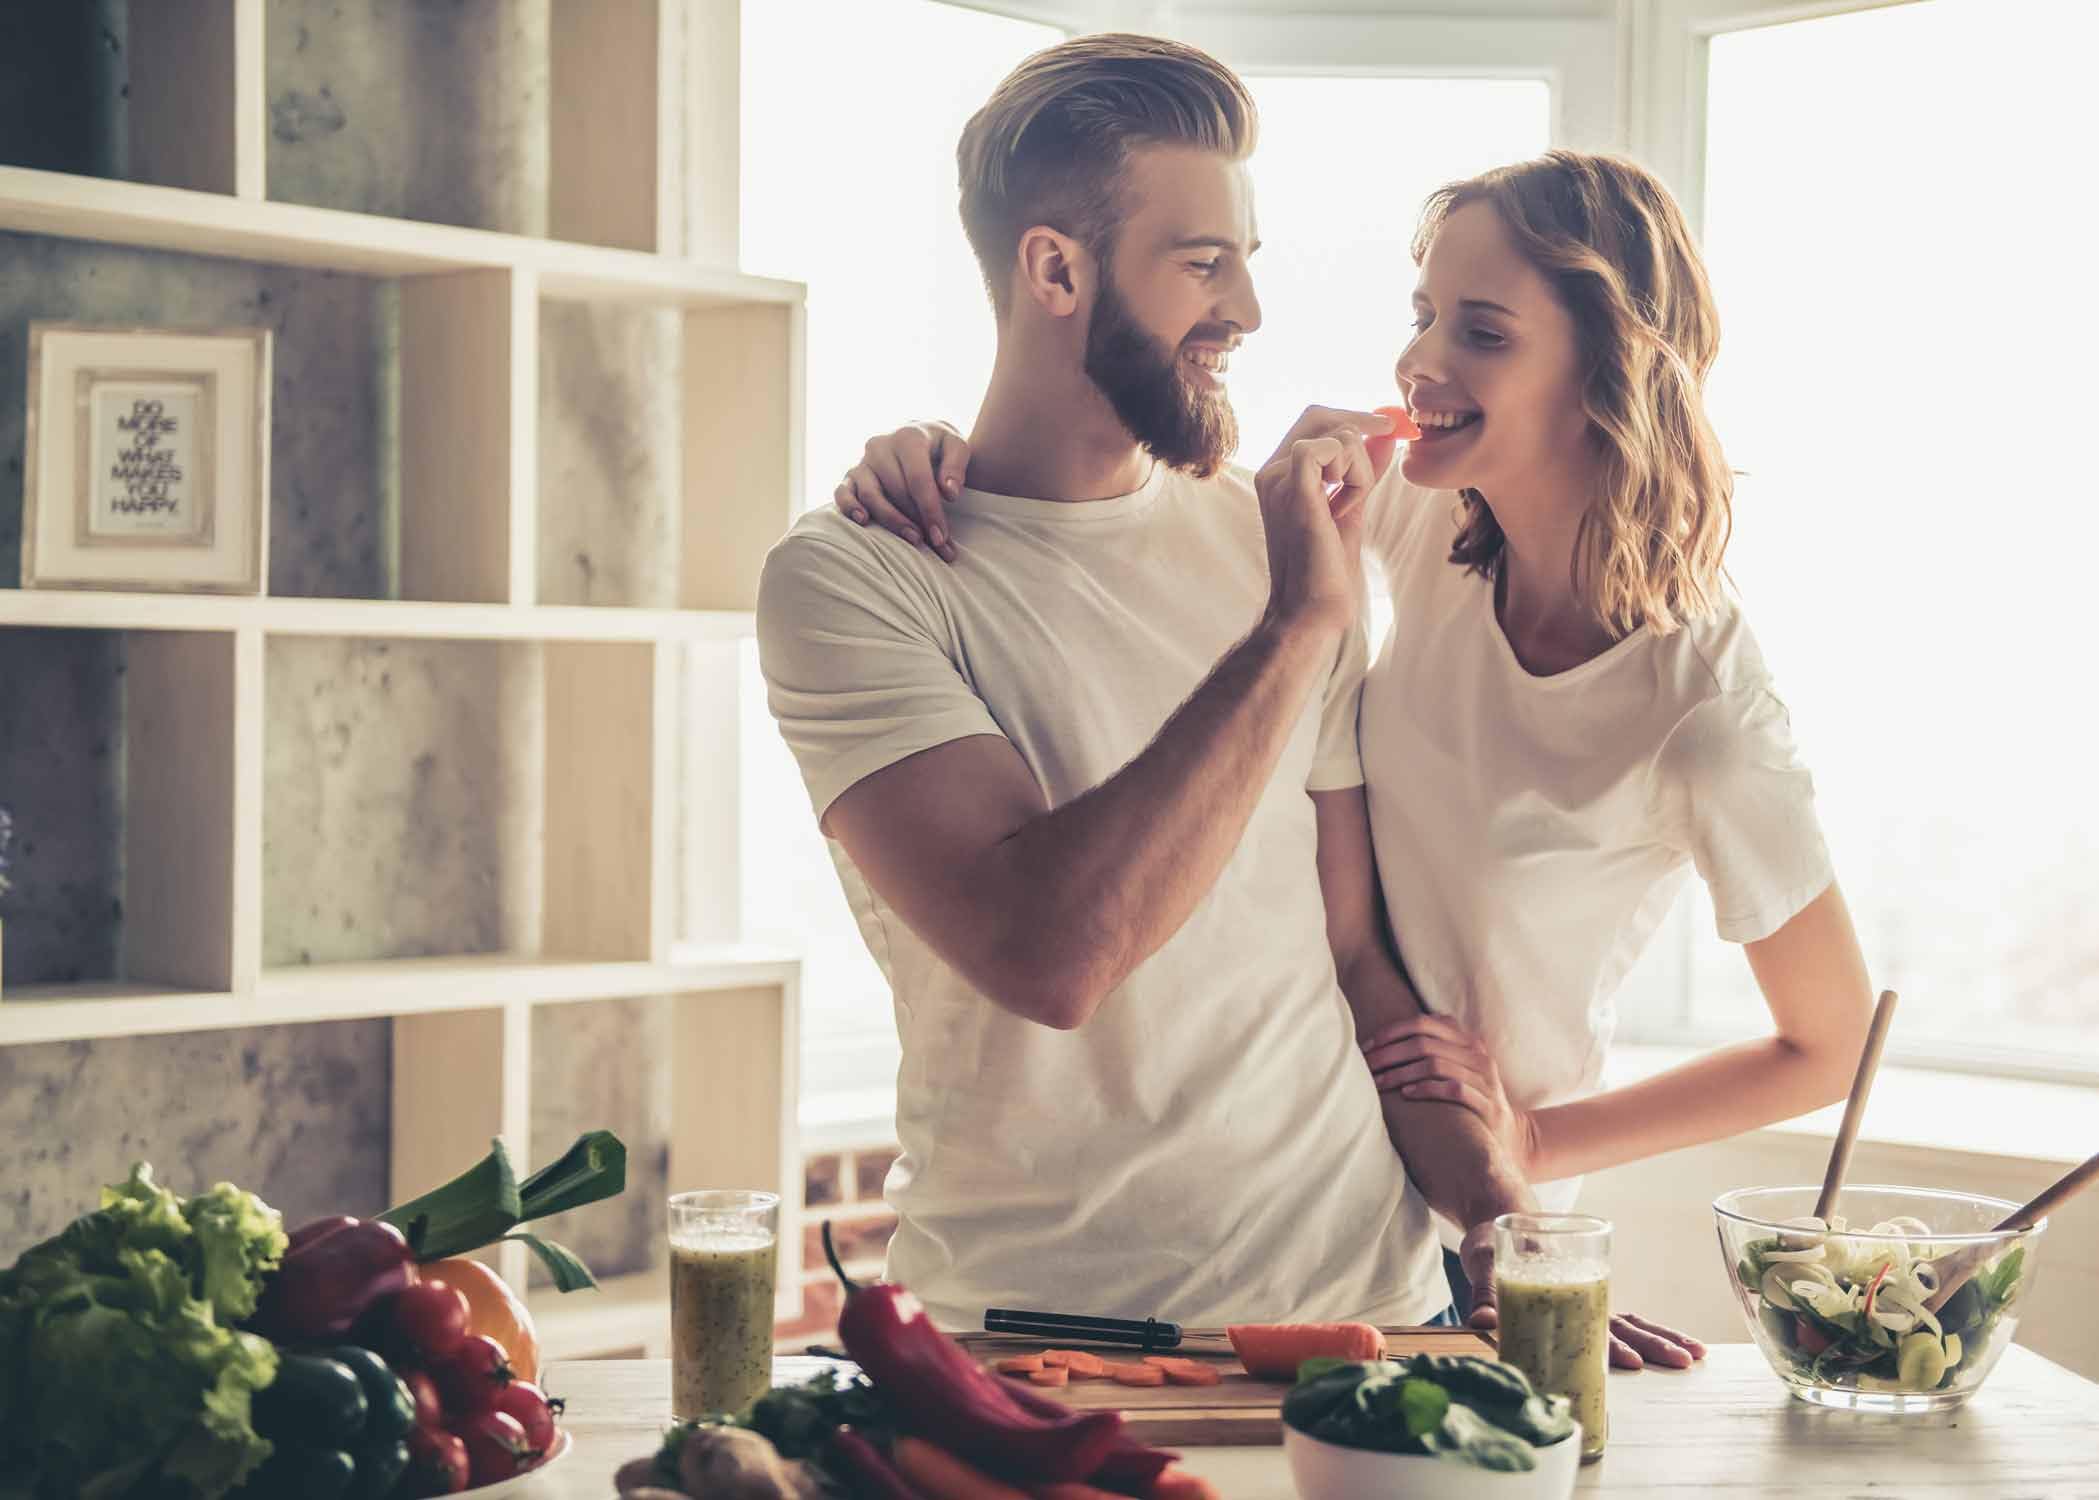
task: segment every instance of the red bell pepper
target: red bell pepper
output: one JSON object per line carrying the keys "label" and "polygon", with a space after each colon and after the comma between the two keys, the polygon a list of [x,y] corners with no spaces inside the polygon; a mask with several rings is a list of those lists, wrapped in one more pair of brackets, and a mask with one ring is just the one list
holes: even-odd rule
{"label": "red bell pepper", "polygon": [[342,1340],[374,1305],[408,1285],[412,1277],[412,1253],[403,1233],[386,1222],[341,1217],[304,1226],[295,1234],[279,1268],[267,1279],[251,1328],[278,1343]]}

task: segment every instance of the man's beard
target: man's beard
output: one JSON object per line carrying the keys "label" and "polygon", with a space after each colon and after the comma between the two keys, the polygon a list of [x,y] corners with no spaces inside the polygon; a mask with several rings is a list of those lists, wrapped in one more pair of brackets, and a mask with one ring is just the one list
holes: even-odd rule
{"label": "man's beard", "polygon": [[1089,320],[1083,369],[1136,440],[1161,462],[1199,478],[1210,478],[1237,448],[1237,419],[1223,390],[1202,390],[1180,372],[1178,356],[1138,324],[1111,278],[1103,280]]}

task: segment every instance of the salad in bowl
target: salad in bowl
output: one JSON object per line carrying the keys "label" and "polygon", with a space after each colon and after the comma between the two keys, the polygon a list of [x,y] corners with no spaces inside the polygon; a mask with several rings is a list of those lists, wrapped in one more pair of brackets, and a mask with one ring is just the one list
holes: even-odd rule
{"label": "salad in bowl", "polygon": [[1850,1409],[1895,1412],[1941,1410],[1960,1405],[1978,1388],[2014,1337],[2020,1301],[2031,1283],[2034,1248],[2047,1223],[2010,1231],[1992,1228],[2018,1205],[1978,1195],[1904,1188],[1849,1187],[1827,1222],[1811,1216],[1819,1191],[1813,1187],[1746,1189],[1724,1195],[1714,1203],[1721,1248],[1753,1338],[1781,1379],[1803,1400]]}

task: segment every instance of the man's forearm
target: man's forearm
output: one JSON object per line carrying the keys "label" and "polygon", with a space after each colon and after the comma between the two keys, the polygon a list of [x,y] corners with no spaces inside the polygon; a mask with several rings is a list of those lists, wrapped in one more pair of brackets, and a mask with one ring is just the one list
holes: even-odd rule
{"label": "man's forearm", "polygon": [[[1413,1182],[1431,1206],[1465,1230],[1505,1213],[1535,1211],[1536,1200],[1527,1181],[1478,1116],[1463,1106],[1435,1101],[1411,1101],[1393,1093],[1379,1093],[1386,1129]],[[1422,1014],[1421,1004],[1395,963],[1379,944],[1372,944],[1340,964],[1340,980],[1353,1015],[1358,1039],[1366,1038],[1398,1021]]]}
{"label": "man's forearm", "polygon": [[1310,698],[1331,671],[1338,641],[1331,629],[1269,618],[1224,657],[1142,753],[1105,782],[1063,806],[1031,819],[986,854],[981,877],[1012,892],[1013,923],[998,937],[1005,963],[1058,988],[1071,1010],[1060,1019],[1074,1025],[1185,923],[1231,859]]}

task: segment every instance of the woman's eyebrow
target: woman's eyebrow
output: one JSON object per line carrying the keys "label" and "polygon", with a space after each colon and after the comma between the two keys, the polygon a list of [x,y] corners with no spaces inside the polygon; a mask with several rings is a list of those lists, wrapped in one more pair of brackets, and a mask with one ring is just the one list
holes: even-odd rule
{"label": "woman's eyebrow", "polygon": [[1476,298],[1467,298],[1460,301],[1460,307],[1491,311],[1513,319],[1519,317],[1514,311],[1502,305],[1489,300]]}

